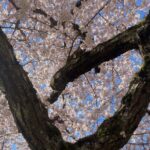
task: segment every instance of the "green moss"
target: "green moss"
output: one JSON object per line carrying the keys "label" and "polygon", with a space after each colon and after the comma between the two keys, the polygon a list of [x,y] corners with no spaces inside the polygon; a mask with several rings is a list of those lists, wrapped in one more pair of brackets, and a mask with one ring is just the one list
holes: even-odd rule
{"label": "green moss", "polygon": [[98,133],[97,133],[100,139],[100,140],[104,138],[105,139],[107,139],[107,135],[108,136],[110,140],[110,137],[109,136],[115,137],[113,136],[118,136],[122,128],[122,122],[123,124],[122,118],[118,115],[114,116],[116,117],[106,119],[103,123],[98,129]]}

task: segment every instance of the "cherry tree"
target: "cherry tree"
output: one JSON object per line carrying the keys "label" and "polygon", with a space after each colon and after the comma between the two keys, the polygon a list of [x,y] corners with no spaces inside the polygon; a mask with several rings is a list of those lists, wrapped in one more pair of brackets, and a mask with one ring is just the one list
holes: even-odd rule
{"label": "cherry tree", "polygon": [[[13,0],[1,0],[0,3],[0,70],[0,127],[0,140],[2,149],[9,149],[13,143],[17,144],[18,148],[24,150],[29,149],[38,150],[83,149],[87,150],[94,149],[114,150],[121,149],[148,149],[150,145],[149,140],[150,140],[149,121],[148,115],[150,114],[148,106],[150,94],[150,86],[149,82],[150,76],[150,12],[149,14],[150,4],[148,0],[139,1],[129,0],[72,0]],[[145,14],[145,18],[141,15]],[[21,133],[25,139],[22,138]]]}

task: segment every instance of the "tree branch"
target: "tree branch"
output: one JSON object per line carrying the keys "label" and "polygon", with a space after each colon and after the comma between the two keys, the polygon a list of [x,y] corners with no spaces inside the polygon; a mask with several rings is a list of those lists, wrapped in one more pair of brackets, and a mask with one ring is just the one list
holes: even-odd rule
{"label": "tree branch", "polygon": [[[127,143],[140,122],[143,116],[147,113],[147,110],[150,100],[150,51],[150,17],[146,25],[142,26],[141,30],[136,31],[140,39],[140,43],[142,47],[142,50],[144,63],[140,71],[136,74],[131,82],[127,93],[123,98],[121,102],[121,106],[113,116],[107,119],[99,126],[97,131],[92,135],[81,139],[76,142],[76,143],[79,147],[83,147],[86,149],[103,150],[107,149],[108,150],[118,150],[124,146]],[[144,30],[145,28],[147,31],[146,33]]]}
{"label": "tree branch", "polygon": [[17,61],[14,55],[12,46],[11,46],[2,30],[0,28],[0,81],[2,81],[2,83],[5,89],[6,97],[8,101],[10,108],[16,123],[19,130],[24,136],[32,150],[53,150],[58,146],[55,146],[64,143],[63,142],[60,131],[53,125],[51,120],[48,118],[48,114],[47,111],[44,106],[38,98],[32,84],[29,79],[26,72],[24,71]]}
{"label": "tree branch", "polygon": [[14,56],[13,49],[5,35],[0,28],[0,80],[2,80],[2,85],[4,86],[9,105],[14,117],[16,123],[20,131],[24,136],[32,150],[78,150],[82,149],[89,150],[93,149],[96,150],[118,150],[124,146],[128,141],[131,136],[137,127],[142,118],[145,114],[147,110],[148,105],[150,101],[150,68],[150,14],[146,20],[122,33],[108,41],[98,45],[93,51],[88,52],[78,51],[73,54],[64,67],[57,72],[54,77],[51,83],[53,88],[58,90],[60,93],[63,90],[68,82],[72,81],[80,75],[88,71],[96,65],[114,58],[122,54],[128,50],[134,48],[140,47],[143,54],[144,64],[140,71],[136,74],[134,78],[130,84],[129,89],[127,93],[123,98],[119,110],[111,117],[107,119],[99,126],[97,131],[92,135],[85,138],[80,139],[74,144],[64,142],[58,129],[54,126],[49,118],[46,110],[36,95],[36,92],[33,87],[26,73],[19,64]]}
{"label": "tree branch", "polygon": [[143,33],[148,31],[149,23],[145,20],[136,25],[121,33],[109,40],[103,43],[99,44],[93,49],[91,51],[85,52],[81,50],[80,51],[76,51],[71,55],[69,59],[66,63],[60,70],[56,72],[52,78],[50,85],[54,91],[53,91],[48,99],[49,103],[54,103],[65,88],[68,83],[71,82],[78,77],[83,74],[91,70],[91,69],[104,62],[111,60],[132,49],[138,49],[137,31],[143,27],[144,26],[148,25],[148,27],[143,29]]}

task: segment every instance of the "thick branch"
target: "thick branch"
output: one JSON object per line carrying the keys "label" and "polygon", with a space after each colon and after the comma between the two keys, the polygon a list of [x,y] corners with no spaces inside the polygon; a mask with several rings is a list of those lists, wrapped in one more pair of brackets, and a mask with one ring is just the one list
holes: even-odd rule
{"label": "thick branch", "polygon": [[[103,150],[107,149],[108,150],[118,150],[124,146],[128,141],[137,127],[142,118],[145,114],[147,108],[150,101],[150,90],[149,92],[150,86],[150,60],[149,62],[149,66],[146,67],[149,68],[149,80],[147,77],[147,82],[143,82],[143,81],[142,77],[138,76],[137,75],[131,83],[128,92],[123,99],[120,108],[115,114],[113,117],[106,119],[98,129],[96,133],[93,135],[79,140],[76,144],[81,147],[85,147],[88,149],[100,150],[99,149]],[[142,69],[139,73],[143,72]]]}
{"label": "thick branch", "polygon": [[[85,73],[89,71],[93,68],[102,63],[113,59],[128,51],[129,50],[138,48],[137,39],[137,31],[144,26],[145,26],[149,23],[146,21],[144,21],[140,23],[139,24],[132,27],[122,33],[107,41],[98,45],[91,51],[85,52],[81,50],[79,50],[75,52],[71,55],[69,60],[66,63],[60,70],[56,72],[51,81],[50,85],[54,91],[52,92],[50,98],[47,100],[51,103],[54,103],[57,99],[68,83],[73,81],[76,78]],[[148,28],[144,28],[142,32],[147,32]]]}
{"label": "thick branch", "polygon": [[0,28],[0,81],[2,81],[2,84],[5,89],[6,97],[8,101],[11,111],[14,117],[16,123],[19,130],[23,135],[27,141],[29,145],[29,147],[33,150],[50,150],[59,149],[60,144],[64,143],[62,139],[61,134],[57,128],[53,125],[51,120],[48,118],[48,114],[47,111],[44,106],[37,97],[36,92],[33,88],[33,86],[30,81],[27,75],[27,74],[18,63],[15,58],[12,47],[9,43],[6,37]]}
{"label": "thick branch", "polygon": [[[83,147],[90,150],[90,149],[99,150],[99,149],[103,150],[107,149],[108,150],[118,150],[124,146],[127,143],[140,122],[143,116],[147,113],[147,110],[150,100],[150,51],[150,20],[148,25],[143,26],[143,29],[139,30],[138,29],[139,42],[143,56],[144,60],[144,64],[140,71],[135,75],[131,83],[130,84],[127,94],[123,97],[120,108],[118,110],[113,116],[105,120],[99,127],[96,133],[88,137],[81,139],[75,144],[79,146],[79,147]],[[144,32],[144,28],[148,28],[147,32]]]}
{"label": "thick branch", "polygon": [[[131,136],[138,125],[140,121],[145,114],[150,100],[150,32],[150,17],[149,20],[131,28],[125,32],[106,42],[98,46],[91,52],[81,53],[84,55],[80,55],[80,52],[77,52],[72,55],[70,60],[67,62],[66,66],[56,73],[54,81],[59,81],[60,85],[54,84],[54,89],[58,88],[58,91],[62,91],[65,86],[62,86],[60,81],[64,81],[65,85],[70,81],[72,81],[82,73],[86,72],[96,65],[103,62],[114,58],[120,55],[126,51],[131,48],[137,48],[138,44],[142,49],[141,50],[143,54],[144,58],[144,64],[139,73],[137,73],[130,85],[129,89],[126,95],[122,100],[122,103],[120,108],[113,117],[106,119],[98,129],[96,133],[91,136],[81,139],[77,142],[75,144],[65,143],[62,139],[61,135],[59,131],[52,123],[49,119],[46,110],[43,105],[37,97],[32,85],[28,78],[26,73],[18,63],[15,58],[12,47],[9,43],[4,33],[0,29],[0,79],[3,83],[2,84],[5,89],[6,95],[12,112],[17,125],[20,131],[24,136],[29,144],[30,148],[33,150],[78,150],[82,149],[89,150],[93,149],[96,150],[117,150],[124,146],[128,141]],[[57,77],[61,77],[59,72],[64,73],[61,80]],[[91,66],[89,68],[87,64]],[[138,43],[136,42],[138,38]],[[110,56],[109,51],[111,54]]]}

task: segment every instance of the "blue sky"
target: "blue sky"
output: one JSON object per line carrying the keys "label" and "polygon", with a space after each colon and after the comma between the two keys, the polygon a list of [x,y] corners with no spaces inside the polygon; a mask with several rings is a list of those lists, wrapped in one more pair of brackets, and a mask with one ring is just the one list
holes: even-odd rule
{"label": "blue sky", "polygon": [[14,143],[13,145],[12,143],[11,150],[17,150],[16,144]]}

